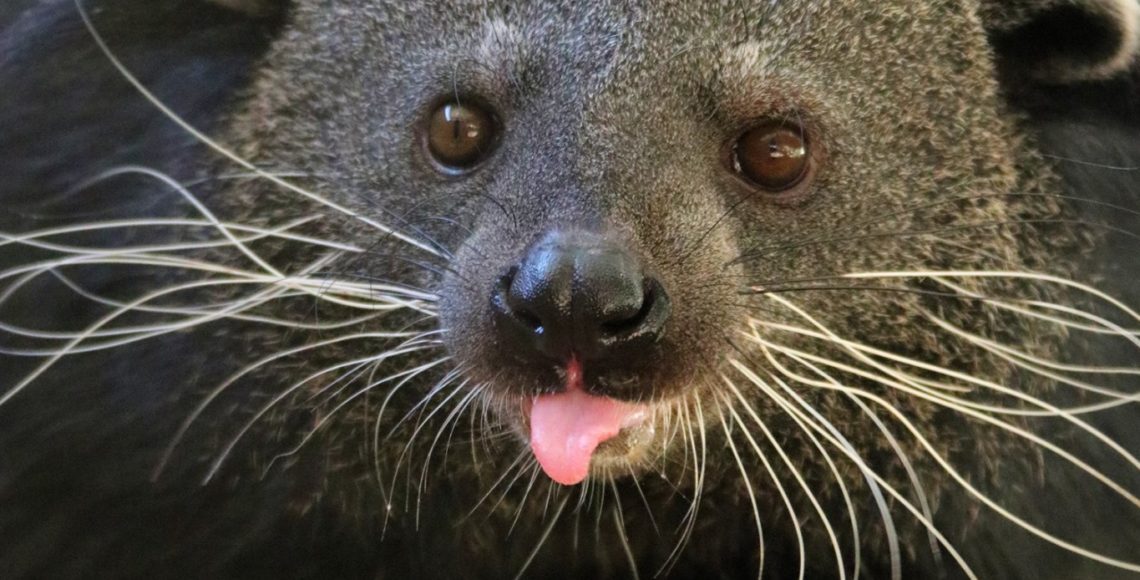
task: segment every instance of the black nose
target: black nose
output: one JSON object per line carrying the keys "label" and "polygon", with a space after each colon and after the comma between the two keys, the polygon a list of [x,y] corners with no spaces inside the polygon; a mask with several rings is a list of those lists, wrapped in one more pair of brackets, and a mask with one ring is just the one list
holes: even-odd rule
{"label": "black nose", "polygon": [[596,233],[574,230],[550,232],[529,247],[522,261],[499,280],[492,296],[492,304],[502,337],[517,354],[526,357],[537,354],[564,362],[572,355],[585,362],[637,352],[652,345],[660,338],[670,311],[670,301],[660,283],[645,274],[638,259],[622,245]]}

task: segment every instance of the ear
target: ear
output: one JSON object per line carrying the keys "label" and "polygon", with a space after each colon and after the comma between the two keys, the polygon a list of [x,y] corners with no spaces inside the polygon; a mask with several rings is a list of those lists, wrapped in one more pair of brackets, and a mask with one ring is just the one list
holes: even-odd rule
{"label": "ear", "polygon": [[207,2],[244,13],[253,16],[265,16],[270,15],[282,9],[284,2],[283,0],[207,0]]}
{"label": "ear", "polygon": [[981,0],[980,15],[991,36],[1000,61],[1011,73],[1027,75],[1040,83],[1055,84],[1106,79],[1128,70],[1135,62],[1140,49],[1140,0]]}

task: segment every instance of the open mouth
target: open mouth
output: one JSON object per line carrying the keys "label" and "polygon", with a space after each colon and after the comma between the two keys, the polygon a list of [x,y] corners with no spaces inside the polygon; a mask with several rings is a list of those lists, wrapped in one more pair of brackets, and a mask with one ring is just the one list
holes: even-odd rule
{"label": "open mouth", "polygon": [[530,427],[529,440],[532,451],[543,471],[553,480],[564,485],[574,485],[586,479],[591,471],[627,463],[653,439],[653,408],[650,404],[628,402],[588,393],[583,386],[581,368],[577,361],[572,360],[567,366],[567,384],[565,390],[557,393],[539,395],[531,400],[524,410]]}

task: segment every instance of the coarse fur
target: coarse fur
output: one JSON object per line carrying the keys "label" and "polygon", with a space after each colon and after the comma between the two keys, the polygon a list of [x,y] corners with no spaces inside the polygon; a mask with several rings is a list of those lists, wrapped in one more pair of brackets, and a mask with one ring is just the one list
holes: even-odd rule
{"label": "coarse fur", "polygon": [[[0,386],[0,578],[78,577],[387,578],[609,577],[1124,578],[1136,575],[1140,539],[1137,327],[1140,211],[1140,69],[1135,64],[1140,9],[1133,0],[794,0],[742,2],[475,2],[166,0],[15,0],[0,7]],[[549,483],[528,454],[522,401],[565,384],[562,368],[521,366],[495,337],[488,292],[534,239],[557,227],[596,229],[630,247],[669,291],[675,313],[652,357],[586,369],[590,389],[655,404],[655,440],[573,489]],[[799,123],[813,146],[814,176],[795,196],[769,197],[744,186],[724,163],[727,144],[748,127],[771,117]],[[493,109],[503,130],[493,154],[468,175],[440,170],[424,151],[422,124],[433,108],[456,98]]]}

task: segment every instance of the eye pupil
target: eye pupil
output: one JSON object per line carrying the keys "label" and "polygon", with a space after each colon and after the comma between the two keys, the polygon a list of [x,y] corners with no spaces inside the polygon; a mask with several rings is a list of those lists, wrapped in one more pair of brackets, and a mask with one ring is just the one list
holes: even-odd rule
{"label": "eye pupil", "polygon": [[734,148],[733,168],[747,180],[760,188],[773,192],[785,191],[799,184],[807,173],[810,163],[810,157],[808,143],[800,128],[783,124],[771,123],[750,130],[740,137]]}
{"label": "eye pupil", "polygon": [[477,106],[455,102],[442,105],[434,111],[430,119],[427,134],[427,143],[430,154],[441,164],[449,168],[458,169],[467,169],[481,161],[490,151],[495,131],[493,118],[487,111]]}

